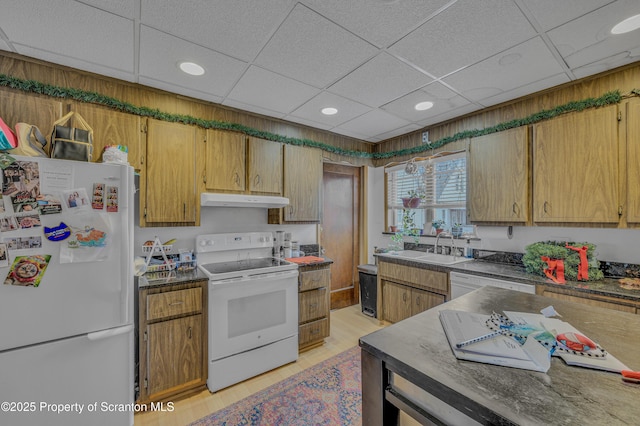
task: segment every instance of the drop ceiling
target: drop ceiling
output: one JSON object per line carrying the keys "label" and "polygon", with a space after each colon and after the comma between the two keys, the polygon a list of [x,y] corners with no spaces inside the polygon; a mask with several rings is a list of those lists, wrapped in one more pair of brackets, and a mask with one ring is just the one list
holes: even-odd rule
{"label": "drop ceiling", "polygon": [[[309,126],[374,143],[417,130],[462,115],[538,91],[640,60],[640,30],[614,36],[608,31],[621,20],[640,13],[639,0],[321,0],[46,0],[0,0],[0,49]],[[183,74],[178,67],[180,61],[192,61],[204,66],[205,74],[197,77]],[[433,101],[433,108],[417,112],[413,106],[420,101]],[[328,117],[319,112],[328,105],[338,109],[338,113]]]}

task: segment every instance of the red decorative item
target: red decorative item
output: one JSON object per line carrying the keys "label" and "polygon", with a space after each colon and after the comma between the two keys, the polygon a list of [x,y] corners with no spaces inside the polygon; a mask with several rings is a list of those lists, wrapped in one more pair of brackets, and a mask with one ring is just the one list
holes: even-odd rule
{"label": "red decorative item", "polygon": [[[558,284],[565,284],[564,269],[564,261],[561,259],[552,259],[546,256],[541,256],[542,260],[547,263],[547,267],[544,271],[545,275],[554,282]],[[552,274],[555,272],[555,276]]]}
{"label": "red decorative item", "polygon": [[597,345],[592,340],[585,336],[577,333],[571,332],[566,333],[557,334],[556,339],[557,341],[569,349],[580,352],[587,352],[596,349]]}
{"label": "red decorative item", "polygon": [[579,252],[580,263],[578,267],[578,271],[577,278],[579,280],[588,280],[588,263],[587,254],[588,246],[578,247],[568,246],[570,245],[566,244],[566,248]]}

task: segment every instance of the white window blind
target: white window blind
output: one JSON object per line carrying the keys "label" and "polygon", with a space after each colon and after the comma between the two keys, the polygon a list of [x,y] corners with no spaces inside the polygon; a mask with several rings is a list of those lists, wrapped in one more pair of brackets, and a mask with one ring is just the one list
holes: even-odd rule
{"label": "white window blind", "polygon": [[426,215],[422,215],[426,223],[435,218],[442,218],[450,225],[454,223],[465,223],[466,193],[466,158],[464,152],[417,163],[417,172],[412,174],[405,172],[405,165],[392,167],[387,170],[387,208],[390,214],[389,219],[389,224],[398,224],[403,206],[402,198],[408,197],[411,190],[421,193],[424,197],[418,208],[425,210]]}

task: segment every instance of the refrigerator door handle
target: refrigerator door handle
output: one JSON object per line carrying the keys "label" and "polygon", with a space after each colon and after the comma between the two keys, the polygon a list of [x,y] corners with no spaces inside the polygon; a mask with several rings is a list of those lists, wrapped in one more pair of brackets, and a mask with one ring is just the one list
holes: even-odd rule
{"label": "refrigerator door handle", "polygon": [[87,334],[88,339],[92,341],[100,340],[131,332],[134,330],[134,324],[124,326],[90,333]]}

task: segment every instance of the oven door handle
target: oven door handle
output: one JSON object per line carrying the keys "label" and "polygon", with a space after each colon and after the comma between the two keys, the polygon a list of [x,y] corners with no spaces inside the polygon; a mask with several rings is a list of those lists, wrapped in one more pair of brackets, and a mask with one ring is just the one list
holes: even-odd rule
{"label": "oven door handle", "polygon": [[232,278],[221,280],[211,280],[210,283],[214,284],[218,284],[235,283],[253,281],[257,280],[272,279],[280,279],[293,278],[298,276],[298,272],[297,268],[292,270],[280,271],[268,273],[255,274],[239,277]]}

